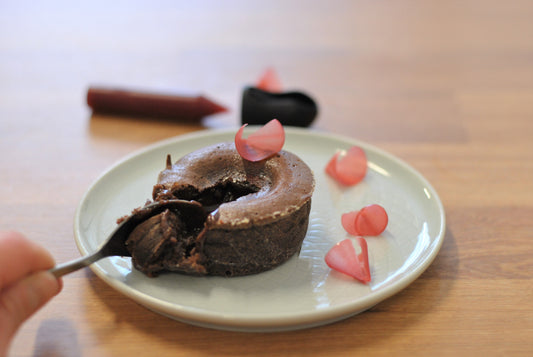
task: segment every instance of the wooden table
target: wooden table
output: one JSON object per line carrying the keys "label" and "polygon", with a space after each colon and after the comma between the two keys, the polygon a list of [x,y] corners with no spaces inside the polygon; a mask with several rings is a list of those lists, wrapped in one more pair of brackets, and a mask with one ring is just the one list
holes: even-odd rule
{"label": "wooden table", "polygon": [[[112,289],[87,269],[64,277],[64,291],[25,324],[12,343],[11,356],[113,356],[134,354],[159,356],[266,355],[449,355],[533,355],[533,3],[528,1],[351,1],[313,2],[266,1],[196,2],[153,1],[68,3],[1,1],[0,6],[0,229],[16,229],[48,247],[59,263],[79,256],[73,237],[73,214],[86,189],[105,170],[122,157],[159,140],[206,128],[238,127],[241,90],[270,66],[276,69],[285,87],[305,89],[319,101],[320,115],[313,128],[347,136],[373,144],[410,163],[431,182],[440,195],[446,210],[447,231],[440,254],[426,272],[405,290],[361,314],[332,325],[292,332],[265,334],[234,333],[195,327],[157,315]],[[154,89],[202,92],[232,108],[230,113],[207,118],[201,125],[93,115],[84,102],[88,85],[97,83]]]}

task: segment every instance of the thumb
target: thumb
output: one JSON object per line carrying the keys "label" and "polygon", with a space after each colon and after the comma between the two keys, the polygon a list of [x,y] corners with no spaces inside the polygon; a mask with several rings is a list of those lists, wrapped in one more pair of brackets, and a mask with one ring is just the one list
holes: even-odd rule
{"label": "thumb", "polygon": [[3,332],[1,337],[10,340],[22,323],[53,297],[59,293],[62,287],[61,280],[57,279],[49,272],[43,271],[38,273],[31,275],[8,287],[0,293],[0,328]]}

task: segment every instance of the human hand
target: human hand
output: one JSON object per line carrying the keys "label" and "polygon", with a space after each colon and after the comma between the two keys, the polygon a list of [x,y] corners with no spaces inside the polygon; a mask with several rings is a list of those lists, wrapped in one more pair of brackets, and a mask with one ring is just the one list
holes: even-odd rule
{"label": "human hand", "polygon": [[46,270],[54,266],[54,261],[49,252],[39,245],[29,240],[20,233],[9,231],[0,231],[0,356],[4,356],[7,352],[8,347],[11,340],[22,323],[54,296],[58,294],[62,287],[62,282]]}

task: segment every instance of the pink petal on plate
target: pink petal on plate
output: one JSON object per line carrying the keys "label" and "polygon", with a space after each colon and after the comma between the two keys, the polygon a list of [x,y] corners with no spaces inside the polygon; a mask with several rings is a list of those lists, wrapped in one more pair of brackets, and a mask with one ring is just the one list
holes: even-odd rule
{"label": "pink petal on plate", "polygon": [[355,225],[355,221],[359,211],[353,211],[346,213],[342,214],[341,219],[341,223],[344,229],[350,234],[356,236],[360,235],[357,231]]}
{"label": "pink petal on plate", "polygon": [[359,235],[368,236],[377,236],[381,234],[386,228],[388,224],[388,216],[386,210],[381,206],[377,204],[372,204],[361,209],[358,214],[354,222],[355,230]]}
{"label": "pink petal on plate", "polygon": [[361,252],[357,253],[352,240],[346,239],[334,245],[328,252],[325,257],[325,262],[330,268],[352,277],[364,283],[370,282],[371,280],[369,265],[367,244],[365,239],[361,237],[357,237],[355,240],[355,244],[357,244]]}
{"label": "pink petal on plate", "polygon": [[331,159],[330,159],[325,168],[325,172],[329,175],[336,180],[337,180],[336,164],[338,157],[341,153],[340,151],[337,151]]}
{"label": "pink petal on plate", "polygon": [[367,160],[366,155],[363,149],[357,146],[353,146],[346,151],[337,156],[336,167],[337,178],[342,184],[351,186],[357,184],[365,177],[367,170]]}
{"label": "pink petal on plate", "polygon": [[243,125],[236,134],[235,139],[235,145],[238,152],[245,160],[256,162],[268,158],[279,152],[283,147],[285,140],[285,134],[282,124],[277,119],[273,119],[255,132],[249,135],[246,139],[242,138],[244,128],[247,124]]}

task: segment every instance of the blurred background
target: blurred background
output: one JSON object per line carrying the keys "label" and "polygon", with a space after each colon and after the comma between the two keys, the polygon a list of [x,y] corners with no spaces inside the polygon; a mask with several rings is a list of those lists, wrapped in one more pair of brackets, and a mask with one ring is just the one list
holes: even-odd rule
{"label": "blurred background", "polygon": [[[507,84],[515,86],[529,84],[532,78],[531,57],[513,58],[513,73],[501,72],[500,62],[507,61],[506,52],[516,48],[533,47],[531,26],[521,28],[533,14],[515,11],[519,1],[509,3],[466,1],[423,2],[409,1],[283,1],[81,1],[2,1],[0,5],[0,51],[4,57],[0,71],[0,114],[3,118],[0,130],[9,130],[9,121],[16,117],[32,118],[26,128],[31,131],[50,130],[61,123],[61,130],[73,131],[73,138],[88,129],[93,137],[88,142],[127,137],[128,125],[121,121],[104,130],[100,124],[101,117],[91,121],[89,108],[85,104],[86,89],[92,84],[105,84],[153,90],[206,94],[230,107],[230,113],[209,118],[203,124],[209,127],[222,127],[239,124],[240,96],[243,86],[253,84],[266,67],[275,67],[285,89],[303,89],[316,98],[321,110],[315,126],[340,133],[352,130],[360,139],[376,141],[445,141],[450,137],[461,138],[462,127],[456,122],[450,124],[449,117],[461,115],[461,98],[470,95],[468,89],[483,90],[489,103],[492,92]],[[173,134],[173,126],[136,121],[146,127],[143,137],[135,139],[148,142]],[[380,131],[379,126],[392,116],[402,117],[397,130]],[[329,125],[332,117],[342,117],[344,128],[337,124]],[[66,126],[62,116],[72,118]],[[517,16],[523,17],[512,22],[509,18]],[[41,95],[44,87],[50,95]],[[34,140],[43,137],[34,132]]]}

